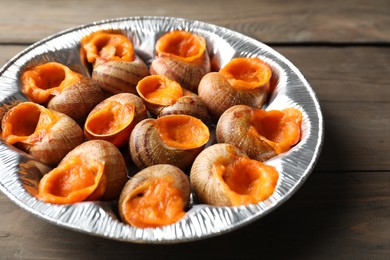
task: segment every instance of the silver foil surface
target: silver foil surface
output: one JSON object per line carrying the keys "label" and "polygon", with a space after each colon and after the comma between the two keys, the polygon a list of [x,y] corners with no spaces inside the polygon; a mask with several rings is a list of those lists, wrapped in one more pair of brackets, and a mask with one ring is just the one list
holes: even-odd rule
{"label": "silver foil surface", "polygon": [[19,73],[26,67],[50,61],[60,62],[81,73],[89,76],[89,70],[80,59],[80,42],[81,38],[95,31],[110,29],[119,30],[132,39],[137,54],[149,65],[153,59],[155,42],[165,32],[178,29],[197,33],[206,39],[209,53],[214,64],[222,67],[234,57],[259,57],[271,66],[276,87],[264,108],[268,110],[295,107],[302,111],[303,116],[301,141],[289,151],[267,161],[266,163],[275,167],[280,173],[276,191],[266,200],[254,205],[235,207],[216,207],[193,202],[185,217],[177,223],[165,227],[140,229],[124,224],[119,218],[117,212],[117,202],[83,202],[70,205],[51,205],[38,200],[34,197],[39,180],[50,168],[19,150],[1,141],[0,146],[0,190],[20,207],[37,216],[57,225],[89,234],[116,240],[143,243],[174,243],[197,240],[226,233],[260,219],[285,202],[297,191],[311,173],[320,154],[324,134],[323,119],[319,103],[315,93],[300,71],[287,59],[267,45],[241,34],[228,29],[198,21],[167,17],[132,17],[110,20],[104,20],[81,26],[57,33],[34,44],[17,55],[0,69],[0,106],[10,104],[16,101],[28,101],[20,89]]}

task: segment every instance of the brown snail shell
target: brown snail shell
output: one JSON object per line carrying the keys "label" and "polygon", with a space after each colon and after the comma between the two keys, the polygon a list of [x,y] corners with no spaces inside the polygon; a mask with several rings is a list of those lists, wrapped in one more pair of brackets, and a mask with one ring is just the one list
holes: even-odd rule
{"label": "brown snail shell", "polygon": [[139,81],[143,78],[149,75],[149,70],[146,64],[135,54],[135,61],[116,61],[116,60],[100,63],[93,68],[92,75],[92,79],[93,79],[100,83],[102,88],[112,94],[124,93],[130,93],[137,94],[136,87]]}
{"label": "brown snail shell", "polygon": [[210,146],[201,152],[195,160],[192,166],[190,174],[190,181],[193,190],[202,203],[218,206],[236,206],[254,204],[267,199],[274,191],[277,184],[278,177],[278,173],[274,167],[266,165],[258,161],[250,159],[246,154],[233,145],[223,143]]}
{"label": "brown snail shell", "polygon": [[118,197],[127,179],[125,164],[123,157],[117,147],[111,143],[103,140],[94,140],[85,142],[78,146],[66,155],[57,167],[45,175],[40,181],[38,191],[37,197],[42,200],[49,203],[65,204],[88,200],[110,200]]}
{"label": "brown snail shell", "polygon": [[197,95],[187,90],[183,90],[183,96],[178,99],[173,105],[164,107],[158,112],[158,117],[175,114],[183,114],[190,115],[197,118],[201,119],[205,123],[210,122],[210,118],[207,107],[203,100]]}
{"label": "brown snail shell", "polygon": [[106,97],[99,84],[95,81],[89,78],[82,76],[80,81],[65,88],[60,94],[55,96],[48,102],[47,107],[53,110],[64,113],[73,119],[81,125],[83,125],[87,116],[94,107]]}
{"label": "brown snail shell", "polygon": [[298,109],[290,108],[280,111],[276,110],[268,111],[258,109],[243,105],[238,105],[230,108],[224,112],[218,121],[216,129],[216,135],[218,143],[231,143],[247,153],[249,157],[260,161],[264,161],[279,154],[287,151],[300,140],[301,132],[300,127],[302,119],[301,113]]}
{"label": "brown snail shell", "polygon": [[111,96],[100,103],[91,111],[86,120],[84,130],[85,137],[89,140],[96,139],[106,140],[114,144],[118,147],[128,143],[131,132],[136,124],[140,121],[147,118],[147,110],[140,97],[130,93],[122,93]]}
{"label": "brown snail shell", "polygon": [[197,93],[198,85],[202,77],[211,70],[210,58],[206,46],[206,41],[202,36],[186,31],[177,30],[168,32],[159,38],[156,43],[156,56],[150,67],[150,73],[152,74],[163,75],[179,83],[183,87],[194,93]]}
{"label": "brown snail shell", "polygon": [[[270,91],[271,70],[270,67],[259,59],[255,58],[234,58],[218,72],[212,72],[205,75],[199,83],[198,94],[205,102],[211,114],[218,119],[219,117],[224,111],[233,106],[242,104],[257,108],[261,108],[267,99]],[[247,78],[249,79],[241,79],[248,75],[258,70],[258,75]]]}
{"label": "brown snail shell", "polygon": [[186,115],[170,115],[154,119],[146,119],[137,124],[131,133],[129,145],[132,159],[136,166],[141,169],[157,164],[171,164],[183,170],[190,165],[209,140],[210,134],[208,127],[200,120],[194,117]]}
{"label": "brown snail shell", "polygon": [[[128,180],[123,189],[120,196],[118,206],[121,219],[126,223],[140,228],[165,226],[174,223],[183,217],[190,200],[190,186],[188,178],[179,168],[168,164],[160,164],[147,167]],[[145,214],[145,212],[155,212],[155,214]]]}
{"label": "brown snail shell", "polygon": [[167,56],[159,56],[155,58],[152,62],[150,69],[150,73],[153,75],[163,75],[179,83],[183,87],[192,92],[197,93],[199,84],[204,75],[211,71],[210,60],[208,54],[205,54],[203,62],[200,64],[194,64],[183,61]]}
{"label": "brown snail shell", "polygon": [[81,39],[81,44],[80,53],[82,61],[87,62],[92,66],[92,78],[100,83],[102,88],[111,94],[126,93],[131,93],[136,94],[135,88],[139,80],[148,75],[149,75],[149,70],[145,63],[136,55],[132,41],[128,37],[118,30],[100,30],[87,35]]}
{"label": "brown snail shell", "polygon": [[42,106],[32,102],[24,102],[19,104],[7,111],[2,119],[2,139],[9,144],[17,147],[26,152],[35,158],[49,165],[57,165],[68,152],[80,144],[84,141],[84,137],[82,129],[74,120],[62,113],[48,109]]}

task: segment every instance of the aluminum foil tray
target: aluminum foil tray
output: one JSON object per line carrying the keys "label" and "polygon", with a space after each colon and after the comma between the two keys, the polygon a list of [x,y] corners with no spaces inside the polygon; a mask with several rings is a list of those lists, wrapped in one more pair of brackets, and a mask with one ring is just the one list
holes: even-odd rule
{"label": "aluminum foil tray", "polygon": [[287,59],[267,45],[241,34],[228,29],[198,21],[166,17],[131,17],[96,22],[60,32],[46,38],[32,45],[11,59],[0,71],[0,106],[8,105],[17,100],[28,101],[21,92],[19,79],[20,73],[24,67],[51,61],[58,61],[88,76],[89,70],[80,59],[80,41],[82,37],[98,30],[107,29],[120,30],[133,40],[136,52],[149,66],[153,58],[155,41],[165,32],[176,29],[192,31],[205,37],[212,61],[221,67],[234,57],[259,57],[264,60],[271,66],[276,87],[264,109],[282,109],[288,107],[297,107],[303,112],[302,137],[300,143],[287,152],[267,161],[266,164],[275,166],[280,174],[276,190],[267,200],[254,205],[235,207],[216,207],[197,203],[193,200],[191,207],[184,218],[179,222],[165,227],[140,229],[122,223],[117,214],[117,201],[103,202],[84,202],[71,205],[57,205],[47,204],[36,199],[37,186],[42,174],[48,171],[48,167],[19,150],[0,141],[0,190],[20,207],[37,216],[57,225],[89,234],[122,241],[145,243],[174,243],[197,240],[226,233],[260,219],[281,205],[292,196],[304,182],[312,171],[319,156],[323,141],[323,119],[319,103],[315,93],[300,71]]}

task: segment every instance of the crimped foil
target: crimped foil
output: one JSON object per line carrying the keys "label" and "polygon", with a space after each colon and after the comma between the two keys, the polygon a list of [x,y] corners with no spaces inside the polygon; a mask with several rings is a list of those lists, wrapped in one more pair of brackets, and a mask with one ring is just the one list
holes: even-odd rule
{"label": "crimped foil", "polygon": [[191,207],[184,218],[176,223],[165,227],[140,229],[121,223],[117,213],[117,202],[83,202],[71,205],[51,205],[38,200],[34,197],[41,174],[49,171],[48,167],[17,149],[1,141],[0,146],[0,190],[20,207],[37,216],[57,225],[89,234],[122,241],[145,243],[174,243],[197,240],[229,232],[259,219],[278,207],[292,196],[304,182],[312,171],[321,151],[324,132],[323,119],[319,103],[315,93],[300,71],[287,59],[267,45],[234,31],[204,22],[170,17],[131,17],[99,21],[60,32],[37,42],[14,57],[0,71],[0,105],[4,106],[19,100],[27,101],[26,97],[20,92],[19,73],[26,67],[49,61],[58,61],[88,76],[88,70],[81,60],[79,51],[81,38],[97,30],[108,29],[120,30],[132,39],[137,53],[149,66],[154,56],[154,43],[165,32],[178,29],[194,32],[205,37],[213,63],[223,67],[232,57],[259,57],[267,62],[272,68],[276,87],[264,109],[281,109],[289,107],[297,107],[303,112],[302,137],[300,143],[287,152],[267,161],[266,164],[275,166],[280,174],[276,190],[267,200],[254,205],[235,207],[216,207],[197,203],[194,199]]}

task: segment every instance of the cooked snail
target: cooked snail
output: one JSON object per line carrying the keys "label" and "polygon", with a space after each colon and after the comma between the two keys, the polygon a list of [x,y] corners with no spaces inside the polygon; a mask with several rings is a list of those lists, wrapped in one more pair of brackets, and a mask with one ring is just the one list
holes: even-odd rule
{"label": "cooked snail", "polygon": [[85,122],[84,133],[88,140],[95,139],[99,139],[108,141],[119,147],[128,143],[131,132],[136,124],[140,121],[147,118],[147,110],[140,97],[130,93],[120,93],[112,96],[99,103],[90,113]]}
{"label": "cooked snail", "polygon": [[261,108],[268,96],[270,89],[270,82],[272,73],[270,67],[264,62],[258,58],[234,58],[218,72],[210,72],[203,77],[199,84],[198,93],[200,97],[206,104],[210,112],[215,118],[219,118],[222,113],[229,108],[235,105],[244,104],[252,107]]}
{"label": "cooked snail", "polygon": [[254,108],[243,105],[238,105],[232,107],[223,113],[217,124],[216,131],[216,135],[218,143],[229,143],[234,145],[246,152],[249,157],[260,161],[264,161],[274,156],[287,151],[293,146],[298,143],[301,137],[301,129],[302,113],[297,108],[287,108],[283,110],[272,110],[268,111]]}
{"label": "cooked snail", "polygon": [[150,70],[151,74],[163,75],[179,83],[183,87],[194,93],[197,93],[199,83],[202,77],[211,70],[210,60],[206,46],[206,42],[204,38],[199,35],[185,31],[176,30],[167,33],[160,37],[156,43],[156,56],[151,65]]}
{"label": "cooked snail", "polygon": [[161,164],[148,167],[139,172],[126,183],[121,193],[118,205],[121,219],[126,223],[139,228],[156,227],[160,227],[174,223],[181,219],[186,214],[185,211],[189,203],[190,195],[190,186],[188,178],[181,170],[174,166],[166,164]]}
{"label": "cooked snail", "polygon": [[97,31],[85,37],[81,40],[81,50],[82,56],[84,56],[88,63],[92,64],[92,78],[100,83],[101,83],[102,88],[112,94],[116,94],[124,92],[136,94],[135,88],[139,80],[148,75],[149,75],[149,70],[145,63],[135,54],[133,45],[130,39],[118,32],[110,31]]}
{"label": "cooked snail", "polygon": [[250,159],[246,154],[233,145],[227,144],[215,144],[207,148],[200,153],[193,163],[190,174],[190,181],[193,190],[202,203],[218,206],[238,206],[242,205],[255,204],[266,199],[273,194],[277,183],[279,174],[274,167],[266,165],[259,161]]}
{"label": "cooked snail", "polygon": [[209,140],[210,134],[208,127],[200,120],[194,117],[186,115],[169,115],[155,119],[146,119],[137,124],[131,133],[129,145],[132,159],[137,167],[141,169],[156,164],[172,164],[183,170],[190,165]]}
{"label": "cooked snail", "polygon": [[101,140],[94,140],[85,142],[77,147],[66,155],[57,167],[43,176],[39,183],[37,198],[47,203],[60,204],[66,204],[84,201],[103,200],[110,200],[118,197],[127,179],[125,164],[124,160],[118,148],[109,142]]}
{"label": "cooked snail", "polygon": [[80,144],[84,141],[84,137],[82,129],[74,120],[62,113],[51,110],[32,102],[23,102],[15,106],[6,112],[2,120],[2,139],[9,144],[17,147],[26,152],[35,158],[49,165],[57,165],[68,152]]}

